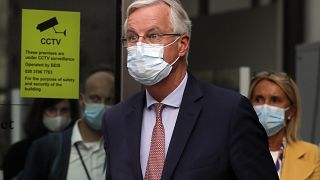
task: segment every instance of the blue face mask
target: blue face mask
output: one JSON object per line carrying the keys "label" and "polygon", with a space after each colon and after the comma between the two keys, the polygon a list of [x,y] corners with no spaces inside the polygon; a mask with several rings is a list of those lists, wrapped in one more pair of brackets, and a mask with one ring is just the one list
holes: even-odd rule
{"label": "blue face mask", "polygon": [[92,128],[96,130],[101,130],[102,125],[102,121],[103,115],[106,110],[112,106],[110,106],[102,104],[86,103],[85,106],[84,116],[84,120],[87,124],[88,125]]}
{"label": "blue face mask", "polygon": [[170,74],[173,65],[180,57],[178,56],[172,64],[168,64],[163,58],[164,52],[164,48],[169,46],[176,42],[178,38],[176,40],[169,44],[165,46],[162,44],[147,44],[140,42],[137,43],[136,46],[132,46],[127,48],[128,53],[127,62],[127,66],[129,74],[137,81],[142,84],[148,86],[153,85],[159,82]]}
{"label": "blue face mask", "polygon": [[267,134],[269,137],[274,135],[280,131],[280,130],[286,126],[285,121],[285,112],[290,108],[281,108],[265,104],[263,105],[258,105],[254,106],[254,108],[256,112],[260,122],[263,126],[267,133]]}

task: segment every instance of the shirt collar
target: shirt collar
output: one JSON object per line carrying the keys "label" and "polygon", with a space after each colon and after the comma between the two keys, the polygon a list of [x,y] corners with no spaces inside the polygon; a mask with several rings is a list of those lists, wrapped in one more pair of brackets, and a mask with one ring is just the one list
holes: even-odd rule
{"label": "shirt collar", "polygon": [[73,145],[78,142],[83,142],[83,139],[80,132],[79,127],[79,123],[80,119],[78,120],[77,120],[73,128],[71,140],[72,145]]}
{"label": "shirt collar", "polygon": [[[170,106],[175,108],[179,108],[180,107],[183,95],[186,85],[188,77],[188,73],[186,73],[183,79],[175,90],[170,93],[161,103],[166,104],[164,105]],[[146,102],[147,108],[149,108],[154,104],[159,102],[157,101],[151,96],[147,90],[146,91]]]}
{"label": "shirt collar", "polygon": [[[73,128],[71,140],[71,144],[74,145],[75,143],[79,143],[79,142],[85,146],[86,148],[90,148],[88,144],[89,144],[91,143],[86,144],[83,140],[81,133],[80,134],[79,123],[80,119],[78,120],[77,120]],[[103,145],[103,139],[102,136],[99,140],[99,145],[94,149],[100,149]]]}

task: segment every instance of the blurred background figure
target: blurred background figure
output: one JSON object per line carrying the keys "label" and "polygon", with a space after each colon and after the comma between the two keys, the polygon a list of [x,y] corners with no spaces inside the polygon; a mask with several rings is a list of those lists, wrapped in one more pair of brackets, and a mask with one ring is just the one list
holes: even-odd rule
{"label": "blurred background figure", "polygon": [[34,140],[40,137],[45,135],[50,132],[60,131],[72,126],[79,117],[79,104],[78,100],[64,99],[50,99],[40,98],[38,99],[34,99],[33,103],[24,125],[24,129],[26,134],[26,138],[12,145],[8,151],[5,157],[3,165],[4,171],[4,179],[9,180],[15,176],[23,169],[28,151],[30,146]]}
{"label": "blurred background figure", "polygon": [[114,103],[114,74],[112,69],[107,66],[98,66],[97,68],[91,69],[85,77],[80,95],[80,100],[81,116],[73,126],[64,131],[55,133],[51,133],[33,142],[28,154],[24,170],[18,177],[24,180],[44,180],[48,179],[69,180],[86,180],[90,179],[95,180],[105,180],[105,163],[106,157],[103,145],[104,143],[101,130],[102,116]]}
{"label": "blurred background figure", "polygon": [[269,148],[272,156],[279,176],[281,180],[300,180],[304,179],[313,180],[320,180],[320,163],[319,150],[317,146],[301,140],[299,137],[299,133],[301,118],[301,103],[299,91],[295,83],[286,73],[280,72],[259,72],[252,78],[248,96],[253,105],[261,123],[265,129],[269,138]]}

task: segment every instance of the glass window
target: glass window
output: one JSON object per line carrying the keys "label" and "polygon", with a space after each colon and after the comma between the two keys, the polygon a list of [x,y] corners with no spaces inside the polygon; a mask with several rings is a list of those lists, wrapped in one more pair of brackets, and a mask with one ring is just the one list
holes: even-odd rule
{"label": "glass window", "polygon": [[119,58],[120,40],[120,32],[117,21],[118,12],[120,12],[120,6],[117,0],[100,0],[92,1],[80,0],[74,1],[30,0],[26,1],[20,0],[0,0],[0,148],[0,171],[3,167],[3,159],[8,149],[11,144],[20,140],[26,138],[23,127],[26,116],[29,112],[33,98],[21,98],[19,92],[20,86],[21,58],[21,37],[22,9],[48,10],[59,11],[67,11],[80,12],[80,40],[79,55],[80,59],[79,80],[81,84],[85,75],[94,67],[102,65],[106,65],[112,68],[116,71],[116,59]]}

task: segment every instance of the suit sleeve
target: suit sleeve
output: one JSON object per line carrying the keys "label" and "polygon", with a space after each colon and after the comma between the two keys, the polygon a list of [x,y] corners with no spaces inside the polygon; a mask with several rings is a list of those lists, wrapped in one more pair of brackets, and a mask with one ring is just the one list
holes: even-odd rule
{"label": "suit sleeve", "polygon": [[249,101],[244,97],[242,97],[239,103],[233,108],[234,112],[232,122],[230,128],[231,137],[229,142],[231,162],[232,167],[238,180],[277,180],[279,179],[271,156],[269,151],[268,144],[268,138],[265,131],[262,126],[259,122],[255,112],[252,107]]}

